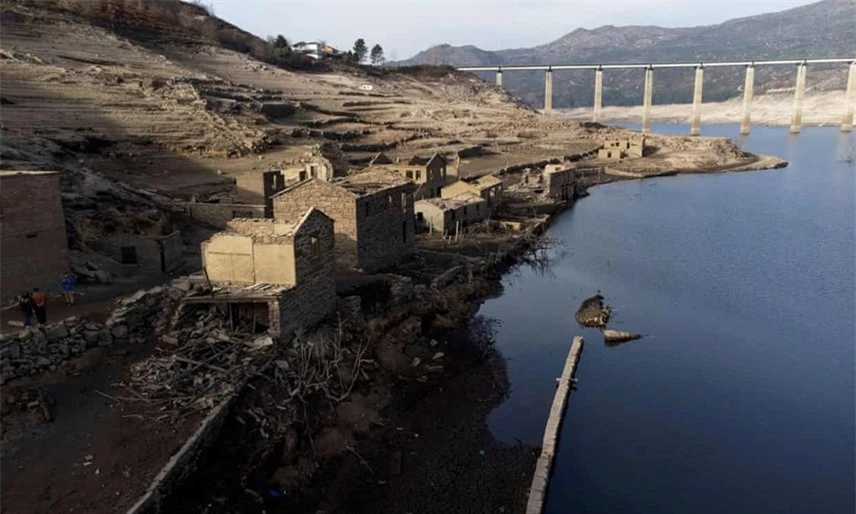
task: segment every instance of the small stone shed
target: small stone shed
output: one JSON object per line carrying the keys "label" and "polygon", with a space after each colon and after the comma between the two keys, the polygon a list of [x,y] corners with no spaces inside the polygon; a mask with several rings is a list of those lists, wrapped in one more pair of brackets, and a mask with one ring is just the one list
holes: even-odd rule
{"label": "small stone shed", "polygon": [[207,279],[218,287],[211,296],[188,300],[194,303],[214,303],[232,305],[230,315],[242,316],[251,315],[255,321],[268,326],[271,331],[282,334],[289,333],[298,328],[311,328],[335,309],[336,299],[334,272],[335,258],[333,220],[318,209],[311,208],[295,221],[268,219],[238,219],[228,222],[227,230],[216,234],[202,244],[203,269]]}
{"label": "small stone shed", "polygon": [[167,273],[180,267],[183,263],[183,251],[180,231],[174,231],[165,235],[145,235],[126,233],[115,233],[102,235],[94,245],[101,251],[121,264],[128,266],[136,266],[142,271],[148,273]]}
{"label": "small stone shed", "polygon": [[69,258],[64,213],[60,194],[59,175],[51,171],[0,171],[0,283],[3,301],[9,300],[23,291],[38,287],[44,290],[58,289],[61,275],[69,269]]}
{"label": "small stone shed", "polygon": [[289,219],[311,207],[316,207],[333,219],[338,262],[343,266],[361,269],[367,272],[373,272],[398,263],[415,250],[413,194],[415,187],[412,182],[401,178],[398,174],[383,169],[354,174],[344,179],[333,182],[310,179],[285,189],[273,197],[275,219]]}
{"label": "small stone shed", "polygon": [[465,192],[450,198],[434,198],[421,200],[415,203],[416,220],[432,231],[437,231],[443,234],[449,234],[454,232],[457,226],[462,227],[472,223],[482,221],[488,217],[490,213],[489,203],[480,196],[470,192]]}
{"label": "small stone shed", "polygon": [[491,211],[493,211],[502,203],[503,191],[503,181],[494,175],[486,175],[475,179],[467,181],[463,180],[456,181],[442,188],[441,193],[441,198],[452,198],[462,193],[466,192],[478,195],[486,201]]}

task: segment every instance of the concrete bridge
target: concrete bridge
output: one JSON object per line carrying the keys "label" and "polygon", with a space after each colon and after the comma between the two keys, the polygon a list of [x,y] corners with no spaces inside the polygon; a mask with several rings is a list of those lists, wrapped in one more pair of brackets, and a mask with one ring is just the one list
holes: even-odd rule
{"label": "concrete bridge", "polygon": [[545,70],[545,90],[544,113],[548,114],[552,112],[552,93],[553,71],[562,70],[593,70],[595,83],[594,92],[593,119],[596,123],[602,121],[602,109],[603,69],[644,69],[643,117],[642,124],[643,133],[650,132],[653,91],[653,76],[655,68],[695,68],[695,76],[690,134],[697,136],[700,132],[704,68],[709,67],[745,67],[745,79],[742,110],[741,134],[749,134],[751,122],[751,107],[753,96],[755,67],[771,65],[795,65],[797,70],[794,101],[790,127],[791,133],[799,133],[801,129],[807,67],[811,64],[825,64],[838,63],[849,66],[844,109],[841,126],[843,132],[853,131],[854,110],[856,110],[856,58],[839,58],[712,62],[657,63],[595,64],[539,65],[487,66],[458,67],[459,71],[494,71],[496,75],[496,84],[502,88],[503,72]]}

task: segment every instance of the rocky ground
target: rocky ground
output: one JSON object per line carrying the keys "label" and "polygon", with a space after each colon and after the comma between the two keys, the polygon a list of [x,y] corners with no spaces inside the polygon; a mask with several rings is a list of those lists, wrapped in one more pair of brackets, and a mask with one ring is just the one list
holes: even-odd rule
{"label": "rocky ground", "polygon": [[[847,105],[844,90],[806,92],[803,114],[803,124],[809,126],[840,125]],[[790,126],[793,109],[793,90],[765,94],[754,97],[750,118],[754,124],[769,126]],[[702,124],[742,123],[742,96],[723,102],[703,102],[701,112]],[[689,123],[692,112],[692,104],[652,105],[651,115],[653,121],[667,123]],[[608,122],[639,122],[642,117],[642,106],[631,107],[605,106],[603,110],[604,119]],[[591,108],[558,109],[559,116],[577,120],[590,120],[592,115]]]}

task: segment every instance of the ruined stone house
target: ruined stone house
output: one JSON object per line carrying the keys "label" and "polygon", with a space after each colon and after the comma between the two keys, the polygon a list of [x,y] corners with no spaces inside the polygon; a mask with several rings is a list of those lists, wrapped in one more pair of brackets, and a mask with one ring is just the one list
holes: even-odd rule
{"label": "ruined stone house", "polygon": [[577,176],[574,170],[566,164],[547,164],[542,174],[543,194],[546,197],[558,201],[564,201],[573,200],[577,181]]}
{"label": "ruined stone house", "polygon": [[488,202],[480,196],[470,191],[465,191],[455,196],[447,198],[433,198],[417,201],[414,206],[417,222],[432,231],[436,231],[446,235],[453,233],[458,229],[473,223],[482,221],[490,215],[490,208]]}
{"label": "ruined stone house", "polygon": [[467,192],[477,195],[484,199],[487,203],[489,208],[492,212],[496,210],[502,202],[503,192],[503,181],[494,175],[485,175],[472,180],[459,180],[445,186],[441,190],[441,198],[452,198],[462,193]]}
{"label": "ruined stone house", "polygon": [[334,220],[337,259],[342,266],[358,268],[370,273],[398,263],[414,250],[414,184],[395,173],[381,169],[356,174],[335,182],[327,182],[316,179],[310,179],[287,188],[273,197],[274,218],[288,219],[311,207],[316,207]]}
{"label": "ruined stone house", "polygon": [[394,161],[385,154],[379,152],[370,163],[369,169],[385,169],[398,174],[403,178],[413,181],[417,186],[414,195],[415,199],[440,197],[441,188],[454,178],[448,172],[448,167],[446,159],[436,153],[430,157],[413,157],[406,162]]}
{"label": "ruined stone house", "polygon": [[157,234],[109,233],[103,234],[90,245],[99,252],[128,267],[135,268],[144,273],[152,274],[167,273],[178,269],[183,263],[183,248],[180,231],[171,231],[165,234]]}
{"label": "ruined stone house", "polygon": [[336,307],[336,296],[334,275],[335,251],[333,220],[318,209],[310,208],[296,219],[236,219],[229,222],[225,231],[216,234],[202,244],[203,270],[208,280],[217,287],[211,296],[193,299],[188,302],[221,304],[230,311],[228,315],[243,319],[251,318],[254,325],[262,325],[275,334],[285,335],[300,328],[309,329],[330,314]]}
{"label": "ruined stone house", "polygon": [[627,158],[638,158],[644,156],[644,150],[645,140],[643,136],[639,138],[616,139],[608,140],[604,143],[603,147],[598,150],[598,159],[613,160],[619,160]]}
{"label": "ruined stone house", "polygon": [[23,291],[38,287],[43,290],[58,290],[61,275],[69,269],[69,256],[64,213],[60,193],[59,176],[56,172],[44,171],[0,171],[0,285],[3,301],[9,300]]}

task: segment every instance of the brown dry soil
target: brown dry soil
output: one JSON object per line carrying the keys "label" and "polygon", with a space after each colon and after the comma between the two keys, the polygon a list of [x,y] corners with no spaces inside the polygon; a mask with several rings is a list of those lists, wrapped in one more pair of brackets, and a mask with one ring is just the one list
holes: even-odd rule
{"label": "brown dry soil", "polygon": [[[112,396],[121,396],[124,390],[112,387],[129,365],[146,357],[152,350],[154,344],[95,348],[58,370],[33,378],[22,379],[3,386],[2,462],[2,509],[5,514],[28,514],[65,512],[108,513],[122,512],[133,505],[168,459],[197,427],[200,416],[194,415],[175,423],[160,423],[141,418],[136,405],[117,402],[99,395],[96,390]],[[9,399],[38,388],[51,400],[52,421],[46,422],[40,409],[27,409],[18,402],[10,406]]]}

